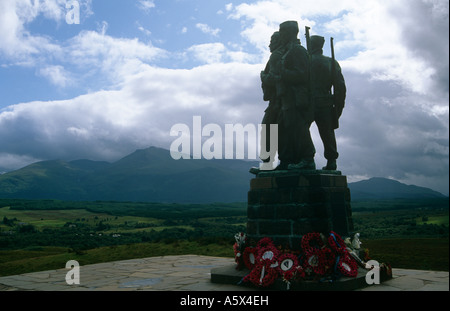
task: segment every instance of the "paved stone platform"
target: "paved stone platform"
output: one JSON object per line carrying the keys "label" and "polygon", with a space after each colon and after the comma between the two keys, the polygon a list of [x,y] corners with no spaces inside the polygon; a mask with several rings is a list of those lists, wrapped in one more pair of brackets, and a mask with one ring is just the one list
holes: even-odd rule
{"label": "paved stone platform", "polygon": [[[254,291],[258,289],[242,286],[211,283],[211,269],[228,266],[234,263],[234,259],[193,255],[185,255],[183,256],[168,256],[144,258],[87,265],[83,266],[80,261],[80,285],[68,285],[65,280],[66,275],[70,270],[65,268],[10,276],[0,277],[0,291]],[[393,268],[393,278],[378,285],[372,285],[358,290],[365,291],[449,291],[449,272],[443,272],[401,269]]]}

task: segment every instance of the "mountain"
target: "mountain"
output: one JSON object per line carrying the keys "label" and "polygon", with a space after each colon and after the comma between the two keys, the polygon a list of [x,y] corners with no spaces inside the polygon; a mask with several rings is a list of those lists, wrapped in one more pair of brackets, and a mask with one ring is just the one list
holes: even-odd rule
{"label": "mountain", "polygon": [[352,183],[348,185],[350,189],[352,200],[375,199],[391,199],[404,198],[409,199],[432,198],[442,198],[447,197],[442,194],[428,188],[411,185],[407,185],[391,179],[376,177],[370,179]]}
{"label": "mountain", "polygon": [[[246,202],[249,182],[253,176],[248,171],[250,167],[259,163],[239,160],[173,160],[168,150],[154,147],[149,148],[138,150],[113,163],[87,160],[79,160],[68,162],[58,160],[37,162],[21,169],[0,175],[0,198],[47,199],[90,201],[101,200],[186,203]],[[352,200],[370,199],[417,198],[435,198],[446,196],[427,188],[406,185],[394,180],[383,178],[372,178],[370,179],[349,184]]]}
{"label": "mountain", "polygon": [[258,163],[238,160],[173,160],[168,150],[154,147],[145,149],[139,150],[113,163],[85,160],[79,160],[68,162],[58,160],[38,162],[15,171],[0,175],[0,198],[80,200],[92,201],[97,200],[140,201],[185,203],[234,202],[246,202],[249,182],[252,176],[247,170]]}

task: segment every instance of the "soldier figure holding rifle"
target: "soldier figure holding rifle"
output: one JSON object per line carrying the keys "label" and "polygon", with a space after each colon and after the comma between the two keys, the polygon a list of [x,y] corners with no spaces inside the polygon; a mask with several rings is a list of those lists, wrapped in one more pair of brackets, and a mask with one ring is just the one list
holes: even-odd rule
{"label": "soldier figure holding rifle", "polygon": [[[322,36],[310,36],[309,49],[311,60],[311,88],[310,93],[314,108],[314,119],[318,128],[324,147],[324,156],[327,160],[327,165],[322,169],[327,170],[336,170],[337,166],[336,161],[339,155],[337,151],[335,131],[339,126],[338,120],[342,113],[345,104],[346,92],[346,87],[344,78],[339,65],[334,56],[333,38],[331,38],[332,59],[323,55],[323,47],[325,40]],[[332,86],[334,90],[332,93]]]}
{"label": "soldier figure holding rifle", "polygon": [[[346,92],[346,87],[339,63],[334,58],[333,37],[331,43],[332,58],[323,55],[324,38],[320,36],[309,36],[309,27],[306,27],[306,34],[307,50],[303,47],[297,37],[299,29],[296,21],[287,21],[280,24],[279,32],[275,32],[272,37],[271,46],[272,55],[265,70],[261,73],[261,77],[265,100],[270,102],[262,124],[278,124],[278,153],[280,164],[276,169],[281,170],[289,169],[312,170],[316,169],[314,158],[316,151],[311,138],[310,127],[312,121],[316,122],[324,148],[324,155],[327,160],[327,165],[321,169],[328,170],[337,170],[336,161],[339,155],[337,151],[335,131],[339,126],[339,120],[345,104]],[[269,157],[261,157],[264,163],[273,158],[271,153]],[[262,150],[267,149],[270,144],[262,142]],[[255,168],[252,172],[256,174],[259,170]]]}

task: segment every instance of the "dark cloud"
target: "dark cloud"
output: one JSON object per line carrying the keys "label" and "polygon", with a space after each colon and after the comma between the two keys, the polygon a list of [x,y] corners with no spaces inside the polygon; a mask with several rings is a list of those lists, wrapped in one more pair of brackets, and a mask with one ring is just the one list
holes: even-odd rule
{"label": "dark cloud", "polygon": [[433,1],[413,0],[406,3],[394,5],[390,11],[393,16],[401,24],[402,32],[400,39],[400,43],[405,45],[411,53],[412,57],[418,58],[426,62],[427,65],[435,70],[435,74],[432,76],[434,84],[433,92],[437,92],[439,96],[448,96],[449,76],[449,46],[448,42],[449,34],[449,1]]}
{"label": "dark cloud", "polygon": [[426,177],[430,179],[435,176],[437,180],[436,185],[440,191],[448,193],[448,159],[449,155],[448,126],[448,112],[441,114],[434,114],[424,102],[428,102],[426,96],[412,93],[405,93],[401,87],[386,81],[372,81],[363,75],[351,72],[347,74],[348,95],[347,102],[341,122],[341,128],[336,132],[340,141],[341,167],[347,174],[356,175],[391,177],[401,180],[406,180],[411,175]]}

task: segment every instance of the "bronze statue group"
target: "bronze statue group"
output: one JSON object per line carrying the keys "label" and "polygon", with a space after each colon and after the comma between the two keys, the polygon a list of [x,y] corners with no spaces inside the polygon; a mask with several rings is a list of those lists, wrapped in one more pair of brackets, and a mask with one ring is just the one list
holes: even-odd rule
{"label": "bronze statue group", "polygon": [[[279,30],[272,35],[269,46],[271,54],[264,71],[261,72],[261,77],[264,100],[269,102],[262,123],[270,131],[270,124],[278,124],[278,150],[270,150],[270,139],[263,139],[261,147],[261,160],[266,163],[274,160],[274,152],[278,152],[280,163],[275,169],[280,170],[294,169],[303,170],[316,170],[314,158],[316,151],[310,133],[310,125],[315,121],[324,147],[324,153],[327,163],[323,170],[337,170],[336,161],[339,155],[337,151],[335,131],[339,126],[338,120],[342,113],[345,104],[346,86],[339,64],[334,58],[334,51],[332,37],[331,42],[332,58],[323,55],[324,37],[318,36],[309,36],[309,28],[306,26],[306,38],[307,48],[305,49],[298,38],[299,29],[297,21],[287,21],[280,24]],[[270,132],[264,136],[270,138]]]}

